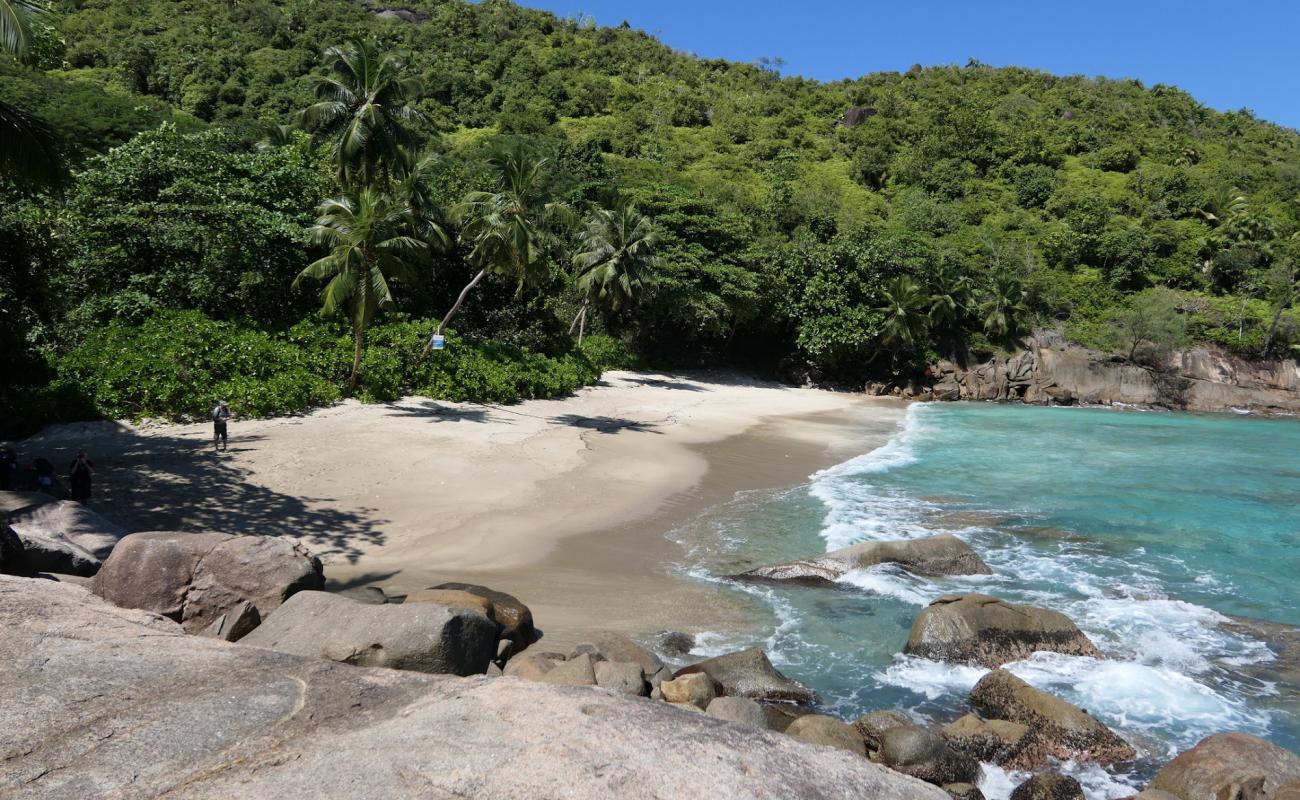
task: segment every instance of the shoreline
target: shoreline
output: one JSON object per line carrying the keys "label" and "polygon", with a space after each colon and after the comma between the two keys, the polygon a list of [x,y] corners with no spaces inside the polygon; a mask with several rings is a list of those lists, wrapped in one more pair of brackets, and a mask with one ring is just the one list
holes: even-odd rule
{"label": "shoreline", "polygon": [[24,460],[41,454],[58,464],[83,445],[98,465],[92,508],[128,530],[215,531],[289,536],[321,556],[331,589],[376,585],[397,595],[445,581],[480,583],[515,595],[528,605],[552,641],[595,627],[642,635],[663,628],[694,630],[743,625],[743,615],[717,591],[671,574],[670,565],[683,554],[668,532],[743,490],[796,486],[817,470],[879,446],[891,436],[908,403],[893,399],[785,386],[732,375],[610,372],[597,384],[564,398],[497,407],[408,397],[390,404],[365,405],[350,401],[297,417],[232,421],[230,452],[212,452],[209,424],[133,427],[105,422],[56,426],[20,443]]}

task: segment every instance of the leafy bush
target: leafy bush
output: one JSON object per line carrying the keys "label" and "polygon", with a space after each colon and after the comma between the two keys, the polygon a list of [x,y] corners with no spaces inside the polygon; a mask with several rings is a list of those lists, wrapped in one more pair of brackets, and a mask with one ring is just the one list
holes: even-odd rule
{"label": "leafy bush", "polygon": [[637,360],[635,356],[623,341],[607,335],[590,335],[584,339],[579,349],[584,356],[600,371],[619,369],[630,369],[637,366]]}

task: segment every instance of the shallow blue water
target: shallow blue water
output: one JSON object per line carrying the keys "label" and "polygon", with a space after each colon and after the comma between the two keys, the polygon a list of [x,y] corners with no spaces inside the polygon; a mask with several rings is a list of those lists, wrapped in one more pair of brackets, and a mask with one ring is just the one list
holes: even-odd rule
{"label": "shallow blue water", "polygon": [[[976,591],[1058,609],[1073,618],[1109,657],[1103,661],[1043,654],[1009,667],[1023,678],[1087,708],[1135,744],[1143,758],[1130,774],[1070,764],[1092,800],[1130,795],[1156,766],[1210,733],[1242,729],[1300,750],[1300,688],[1279,683],[1267,670],[1275,658],[1264,642],[1223,627],[1229,614],[1300,625],[1300,420],[969,404],[915,404],[889,445],[818,474],[805,486],[783,492],[746,494],[677,532],[692,554],[684,568],[751,603],[764,631],[761,641],[784,671],[816,688],[829,709],[849,719],[874,708],[902,707],[931,722],[947,721],[965,712],[965,697],[984,670],[899,656],[916,611],[942,593]],[[923,579],[886,567],[849,574],[839,589],[746,587],[717,578],[755,565],[794,558],[868,539],[907,538],[952,531],[977,549],[996,573],[992,577]],[[700,653],[726,650],[754,638],[722,631],[703,637]],[[992,797],[1005,796],[1017,777],[987,768],[983,787]]]}

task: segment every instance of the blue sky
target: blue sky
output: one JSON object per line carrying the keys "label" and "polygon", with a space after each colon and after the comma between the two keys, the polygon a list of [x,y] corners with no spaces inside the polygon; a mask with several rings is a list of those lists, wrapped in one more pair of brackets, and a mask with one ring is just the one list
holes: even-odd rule
{"label": "blue sky", "polygon": [[1210,3],[1203,0],[1077,0],[1068,3],[1057,0],[863,0],[780,2],[769,0],[522,0],[522,4],[567,16],[585,13],[602,25],[616,25],[625,20],[679,49],[703,56],[752,62],[762,56],[784,58],[783,74],[831,80],[882,70],[905,70],[913,64],[965,64],[971,57],[988,64],[1030,66],[1055,73],[1140,79],[1147,85],[1166,83],[1179,86],[1210,107],[1222,110],[1250,108],[1261,118],[1300,128],[1300,0],[1242,0]]}

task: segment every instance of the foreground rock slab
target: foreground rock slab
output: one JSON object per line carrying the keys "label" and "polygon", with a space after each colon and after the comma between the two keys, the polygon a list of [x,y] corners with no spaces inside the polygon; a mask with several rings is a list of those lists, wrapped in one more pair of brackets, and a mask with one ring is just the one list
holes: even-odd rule
{"label": "foreground rock slab", "polygon": [[154,612],[180,622],[188,632],[200,633],[241,602],[251,602],[263,619],[297,591],[321,589],[324,577],[320,561],[295,544],[279,537],[241,536],[219,533],[150,532],[131,534],[120,541],[91,583],[92,591],[116,605]]}
{"label": "foreground rock slab", "polygon": [[246,644],[299,655],[323,658],[348,664],[461,675],[483,674],[496,653],[497,625],[479,609],[424,603],[392,605],[363,604],[328,592],[303,591],[290,598],[241,641]]}
{"label": "foreground rock slab", "polygon": [[791,583],[819,586],[832,585],[849,571],[890,563],[922,576],[991,574],[991,570],[965,542],[949,534],[910,540],[865,542],[829,552],[817,557],[757,568],[731,577],[738,580],[774,583]]}
{"label": "foreground rock slab", "polygon": [[988,717],[1020,724],[1029,728],[1031,738],[1028,744],[1019,739],[1020,752],[1016,755],[1026,763],[1038,765],[1048,756],[1063,760],[1089,761],[1105,764],[1135,759],[1136,754],[1131,745],[1085,711],[1062,699],[1034,687],[1007,671],[998,669],[983,677],[971,691],[970,703]]}
{"label": "foreground rock slab", "polygon": [[705,797],[947,800],[942,790],[891,772],[854,755],[620,695],[499,678],[461,678],[355,667],[182,634],[178,625],[157,615],[113,607],[74,585],[0,576],[0,661],[11,666],[0,692],[0,793],[38,800],[85,797],[283,800],[290,797],[477,798],[698,798]]}
{"label": "foreground rock slab", "polygon": [[1068,617],[1056,611],[1027,605],[1014,604],[986,595],[944,595],[921,611],[914,621],[904,652],[934,660],[976,664],[994,669],[1010,662],[1027,658],[1035,651],[1047,651],[1079,656],[1103,657],[1098,649]]}
{"label": "foreground rock slab", "polygon": [[1164,766],[1149,785],[1148,789],[1166,792],[1182,800],[1217,800],[1243,798],[1272,798],[1286,785],[1300,780],[1300,756],[1260,738],[1242,733],[1224,733],[1208,737]]}

